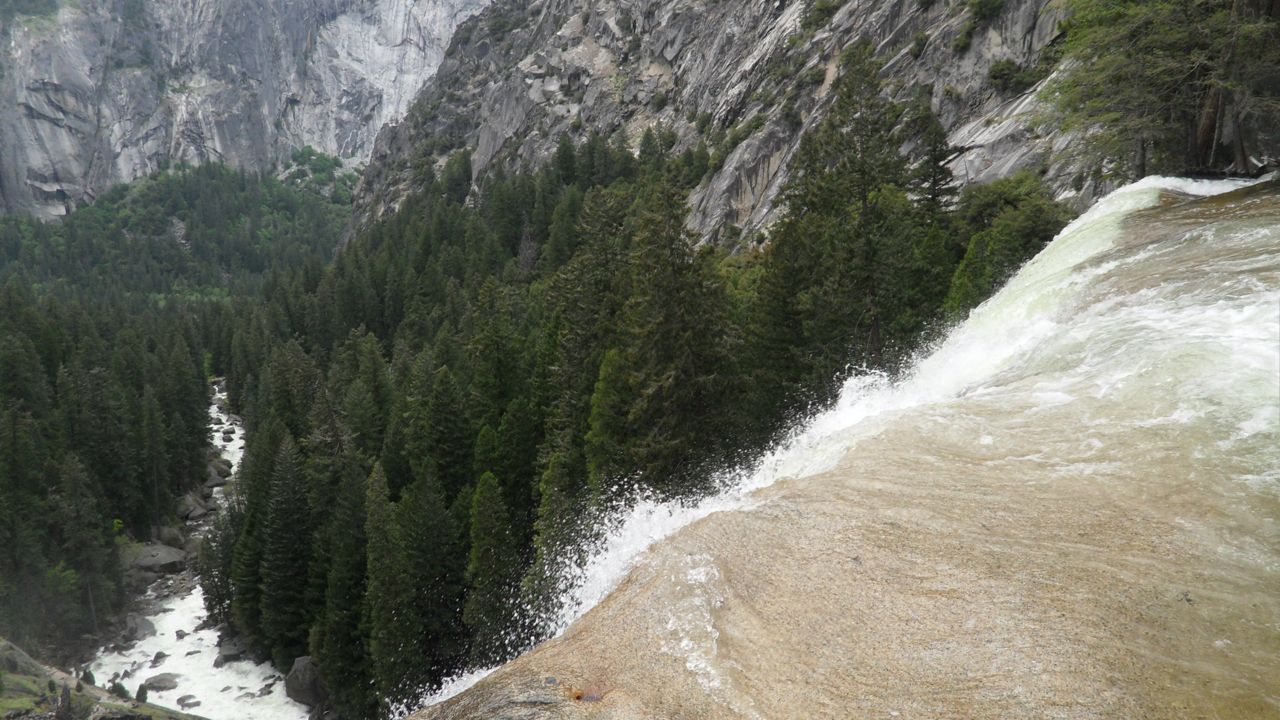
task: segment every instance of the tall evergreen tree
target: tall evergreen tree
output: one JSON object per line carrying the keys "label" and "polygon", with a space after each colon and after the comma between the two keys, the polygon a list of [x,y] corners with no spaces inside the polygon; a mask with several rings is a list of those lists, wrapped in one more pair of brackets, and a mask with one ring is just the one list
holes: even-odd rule
{"label": "tall evergreen tree", "polygon": [[360,475],[353,473],[345,477],[339,490],[332,526],[331,555],[323,608],[310,646],[318,662],[331,701],[342,717],[357,718],[371,717],[377,708],[370,687],[371,682],[365,626],[362,617],[366,585],[367,554],[365,528],[366,516],[365,500],[366,482]]}
{"label": "tall evergreen tree", "polygon": [[416,637],[411,633],[416,629],[405,620],[418,612],[414,605],[413,581],[405,551],[397,530],[394,508],[390,500],[385,475],[377,464],[369,478],[366,497],[367,571],[367,591],[364,599],[363,616],[368,632],[368,654],[375,693],[384,707],[404,700],[414,688],[406,687],[407,680],[412,677],[421,660],[417,655]]}
{"label": "tall evergreen tree", "polygon": [[274,464],[262,539],[260,616],[263,640],[278,668],[291,666],[293,659],[306,653],[308,632],[311,620],[307,602],[309,563],[312,551],[306,483],[297,446],[288,435],[281,442]]}
{"label": "tall evergreen tree", "polygon": [[433,686],[461,665],[466,653],[467,637],[461,620],[465,589],[466,547],[460,528],[435,480],[418,480],[406,490],[396,510],[396,523],[411,582],[411,609],[401,609],[404,642],[414,650],[413,671],[407,675],[411,689],[418,690]]}
{"label": "tall evergreen tree", "polygon": [[471,660],[475,665],[484,666],[504,660],[513,649],[511,614],[515,595],[517,559],[514,553],[507,510],[497,478],[487,471],[479,480],[472,501],[470,529],[470,550],[466,573],[469,591],[462,617],[472,633]]}
{"label": "tall evergreen tree", "polygon": [[258,427],[250,439],[238,475],[237,491],[244,510],[244,519],[236,542],[231,572],[234,595],[231,609],[236,627],[249,646],[256,649],[264,648],[261,624],[261,570],[265,541],[265,534],[277,451],[288,434],[283,425],[273,419]]}

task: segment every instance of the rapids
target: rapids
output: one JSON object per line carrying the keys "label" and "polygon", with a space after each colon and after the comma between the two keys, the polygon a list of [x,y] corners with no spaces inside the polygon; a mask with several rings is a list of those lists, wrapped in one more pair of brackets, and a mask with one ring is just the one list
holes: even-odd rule
{"label": "rapids", "polygon": [[418,717],[783,718],[850,717],[1233,717],[1280,717],[1280,185],[1149,178],[1112,193],[1075,222],[898,380],[862,375],[849,381],[835,407],[817,417],[724,492],[693,507],[642,503],[617,518],[585,569],[572,575],[555,637],[499,669],[470,674],[434,698]]}
{"label": "rapids", "polygon": [[[156,633],[127,646],[103,648],[89,668],[104,686],[117,679],[133,694],[146,678],[165,673],[177,675],[177,688],[168,691],[154,690],[148,693],[149,703],[176,710],[183,710],[211,720],[300,720],[308,716],[308,708],[286,697],[282,675],[268,662],[256,663],[247,659],[214,666],[219,650],[219,629],[208,624],[202,589],[196,583],[192,589],[148,603],[154,608],[146,617],[156,627]],[[223,408],[226,401],[225,386],[220,385],[209,409],[212,445],[232,466],[234,480],[245,450],[245,433],[238,421]],[[215,500],[221,505],[226,499],[222,487],[214,490]],[[228,427],[231,439],[226,441],[218,428]],[[153,598],[163,579],[148,592]],[[159,662],[153,662],[159,652],[166,656]]]}

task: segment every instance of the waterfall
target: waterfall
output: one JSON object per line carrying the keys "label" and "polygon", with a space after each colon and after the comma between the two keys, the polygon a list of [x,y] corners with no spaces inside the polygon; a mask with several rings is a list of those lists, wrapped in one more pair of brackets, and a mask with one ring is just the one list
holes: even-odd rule
{"label": "waterfall", "polygon": [[517,707],[596,717],[1114,716],[1215,714],[1236,717],[1280,713],[1280,296],[1280,192],[1271,184],[1148,178],[1100,200],[899,378],[859,374],[847,382],[834,406],[808,422],[754,467],[724,479],[725,491],[691,506],[642,501],[613,518],[585,567],[566,569],[568,588],[554,638],[500,669],[469,672],[426,701],[428,717],[484,717]]}

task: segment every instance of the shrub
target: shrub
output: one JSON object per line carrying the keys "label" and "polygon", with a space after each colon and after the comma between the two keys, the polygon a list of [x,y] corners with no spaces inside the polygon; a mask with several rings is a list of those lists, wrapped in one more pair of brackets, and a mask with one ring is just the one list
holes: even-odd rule
{"label": "shrub", "polygon": [[952,50],[958,53],[962,53],[968,50],[971,45],[973,33],[975,28],[971,21],[964,24],[952,42]]}
{"label": "shrub", "polygon": [[843,0],[815,0],[806,12],[803,21],[803,28],[807,30],[813,30],[826,25],[843,4]]}
{"label": "shrub", "polygon": [[968,6],[974,18],[979,22],[986,22],[998,16],[1003,9],[1004,0],[968,0]]}
{"label": "shrub", "polygon": [[1034,72],[1024,68],[1014,61],[1005,59],[994,63],[989,70],[988,77],[996,89],[1001,93],[1010,92],[1021,92],[1034,85],[1037,80]]}
{"label": "shrub", "polygon": [[910,51],[911,56],[915,59],[920,58],[926,48],[929,38],[927,33],[921,31],[914,36]]}

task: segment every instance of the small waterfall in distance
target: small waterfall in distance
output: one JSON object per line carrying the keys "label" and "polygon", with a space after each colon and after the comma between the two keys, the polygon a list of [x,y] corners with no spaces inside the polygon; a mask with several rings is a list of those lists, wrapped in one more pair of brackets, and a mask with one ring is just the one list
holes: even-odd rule
{"label": "small waterfall in distance", "polygon": [[424,717],[906,717],[1274,716],[1280,712],[1280,192],[1274,181],[1249,188],[1242,182],[1149,178],[1114,192],[1080,217],[902,377],[853,376],[836,402],[747,472],[725,480],[725,491],[691,506],[642,501],[614,518],[585,568],[571,568],[554,638],[504,666],[463,675],[425,702]]}

